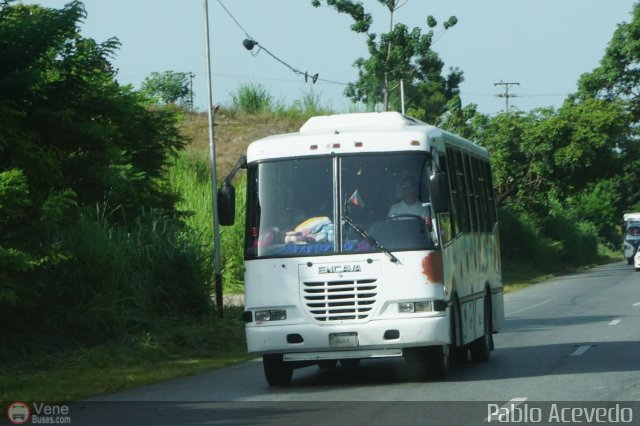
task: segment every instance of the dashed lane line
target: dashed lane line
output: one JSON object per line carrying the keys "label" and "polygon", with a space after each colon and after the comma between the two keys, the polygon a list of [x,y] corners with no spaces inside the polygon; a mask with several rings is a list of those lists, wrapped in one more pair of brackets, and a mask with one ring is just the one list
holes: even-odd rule
{"label": "dashed lane line", "polygon": [[582,345],[578,347],[570,356],[575,357],[577,357],[582,355],[592,346],[588,345]]}

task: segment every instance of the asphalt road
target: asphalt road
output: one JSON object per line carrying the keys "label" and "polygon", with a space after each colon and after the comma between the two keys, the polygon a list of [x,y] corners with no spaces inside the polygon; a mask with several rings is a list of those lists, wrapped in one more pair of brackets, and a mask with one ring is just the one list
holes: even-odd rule
{"label": "asphalt road", "polygon": [[415,368],[401,359],[365,361],[353,373],[341,368],[322,370],[314,366],[294,371],[293,385],[286,388],[269,388],[265,381],[260,360],[191,377],[187,377],[72,404],[72,424],[279,424],[394,424],[404,422],[451,425],[500,423],[499,420],[528,420],[530,424],[554,424],[563,420],[595,422],[595,414],[607,415],[608,424],[616,424],[614,416],[626,424],[640,424],[640,274],[625,262],[604,266],[585,272],[557,278],[505,296],[506,321],[504,329],[495,337],[496,348],[487,364],[469,362],[455,366],[447,381],[426,382]]}

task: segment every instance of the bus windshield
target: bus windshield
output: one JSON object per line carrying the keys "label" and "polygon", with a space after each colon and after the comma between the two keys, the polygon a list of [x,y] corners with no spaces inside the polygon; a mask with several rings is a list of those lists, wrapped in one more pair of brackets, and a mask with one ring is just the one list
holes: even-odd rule
{"label": "bus windshield", "polygon": [[625,240],[636,240],[640,239],[640,223],[632,223],[627,227],[626,232]]}
{"label": "bus windshield", "polygon": [[430,158],[426,153],[417,151],[397,153],[373,153],[327,157],[291,158],[251,164],[248,169],[247,211],[245,249],[246,258],[303,256],[355,252],[379,252],[383,250],[422,250],[434,248],[436,241],[428,191],[431,168]]}

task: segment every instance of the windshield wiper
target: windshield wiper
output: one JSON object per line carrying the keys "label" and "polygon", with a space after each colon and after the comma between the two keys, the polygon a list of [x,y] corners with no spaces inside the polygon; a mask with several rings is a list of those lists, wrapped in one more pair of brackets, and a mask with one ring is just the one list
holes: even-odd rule
{"label": "windshield wiper", "polygon": [[385,253],[390,259],[393,263],[397,263],[398,259],[393,255],[393,253],[386,248],[378,241],[366,231],[358,225],[350,218],[344,213],[341,217],[342,220],[354,229],[357,233],[371,244]]}

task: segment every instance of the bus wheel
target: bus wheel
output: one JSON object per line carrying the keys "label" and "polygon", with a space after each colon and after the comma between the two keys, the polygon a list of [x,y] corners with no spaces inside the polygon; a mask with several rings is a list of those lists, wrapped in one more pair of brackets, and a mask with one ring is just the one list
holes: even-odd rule
{"label": "bus wheel", "polygon": [[267,355],[263,355],[263,364],[265,376],[267,381],[270,386],[285,386],[290,384],[292,379],[293,370],[292,366],[284,362],[282,354],[269,354]]}
{"label": "bus wheel", "polygon": [[471,343],[470,348],[471,359],[475,362],[485,362],[489,360],[492,344],[491,308],[490,296],[486,294],[484,302],[484,335]]}
{"label": "bus wheel", "polygon": [[450,362],[449,364],[450,355],[449,351],[450,345],[443,345],[441,346],[433,346],[425,348],[426,350],[426,360],[425,358],[426,375],[428,379],[444,379],[448,376],[450,368]]}
{"label": "bus wheel", "polygon": [[318,365],[320,369],[328,369],[335,368],[337,365],[337,360],[324,360],[318,362]]}
{"label": "bus wheel", "polygon": [[459,309],[455,300],[452,306],[451,323],[451,344],[450,348],[452,361],[458,363],[462,363],[466,362],[468,354],[468,348],[462,342],[460,346],[457,345],[458,337],[461,343],[462,341],[462,335],[460,325],[461,324],[460,319]]}
{"label": "bus wheel", "polygon": [[344,369],[354,370],[359,367],[361,360],[359,359],[343,359],[339,361],[341,365]]}

